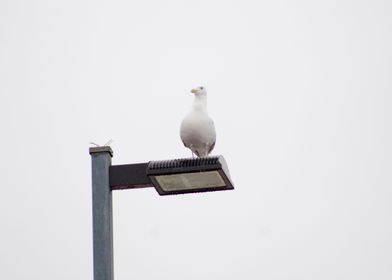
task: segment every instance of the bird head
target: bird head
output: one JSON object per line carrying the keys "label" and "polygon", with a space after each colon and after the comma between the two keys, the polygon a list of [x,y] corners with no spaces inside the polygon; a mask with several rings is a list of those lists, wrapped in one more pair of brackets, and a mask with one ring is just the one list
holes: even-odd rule
{"label": "bird head", "polygon": [[195,88],[191,90],[191,94],[192,93],[196,96],[200,96],[208,94],[207,93],[205,87],[201,86],[196,88]]}

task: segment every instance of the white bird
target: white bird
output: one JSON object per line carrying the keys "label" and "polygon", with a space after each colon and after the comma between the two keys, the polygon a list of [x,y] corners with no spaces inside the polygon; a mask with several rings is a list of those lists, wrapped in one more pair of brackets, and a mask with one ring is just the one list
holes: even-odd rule
{"label": "white bird", "polygon": [[181,139],[185,146],[192,151],[192,157],[195,153],[198,157],[206,157],[213,149],[215,145],[216,139],[216,135],[214,123],[207,113],[207,93],[205,87],[199,87],[191,90],[195,97],[193,103],[191,111],[183,120],[181,124],[180,131],[180,135]]}

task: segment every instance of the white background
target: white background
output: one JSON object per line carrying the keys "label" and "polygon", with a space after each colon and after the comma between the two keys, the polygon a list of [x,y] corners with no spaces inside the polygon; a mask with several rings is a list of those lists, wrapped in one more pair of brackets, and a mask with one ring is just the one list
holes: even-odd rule
{"label": "white background", "polygon": [[214,279],[309,279],[392,279],[392,112],[392,1],[91,1],[87,0],[55,1],[1,0],[0,5],[0,183],[0,279],[92,279],[91,165],[88,150],[90,140],[102,144],[113,138],[113,164],[134,163],[191,156],[179,139],[179,124],[192,103],[191,88],[204,85],[209,93],[209,110],[217,129],[217,142],[213,155],[222,154],[227,159],[236,191],[161,197],[152,188],[114,192],[115,279],[166,279],[171,280]]}

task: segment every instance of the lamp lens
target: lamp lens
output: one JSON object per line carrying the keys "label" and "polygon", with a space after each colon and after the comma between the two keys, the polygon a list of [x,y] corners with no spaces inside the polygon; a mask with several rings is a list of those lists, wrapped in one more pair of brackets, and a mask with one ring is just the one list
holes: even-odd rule
{"label": "lamp lens", "polygon": [[154,176],[163,191],[171,191],[184,190],[197,189],[209,187],[223,187],[226,185],[224,181],[220,175],[218,171],[206,171],[208,172],[203,172],[187,173],[166,175]]}

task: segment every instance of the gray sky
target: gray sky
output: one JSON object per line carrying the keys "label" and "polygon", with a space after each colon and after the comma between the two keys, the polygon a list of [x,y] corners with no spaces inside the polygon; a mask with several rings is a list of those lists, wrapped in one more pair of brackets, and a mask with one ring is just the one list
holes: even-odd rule
{"label": "gray sky", "polygon": [[102,144],[113,138],[114,164],[143,162],[189,156],[190,152],[181,145],[178,126],[192,103],[191,87],[203,85],[209,92],[209,110],[217,129],[217,143],[213,153],[226,156],[236,191],[165,197],[161,197],[152,189],[114,192],[115,279],[237,279],[305,280],[324,279],[392,279],[392,131],[392,1],[201,1],[4,1],[0,3],[0,144],[3,154],[0,164],[1,192],[0,279],[92,279],[91,169],[88,149],[90,140]]}

